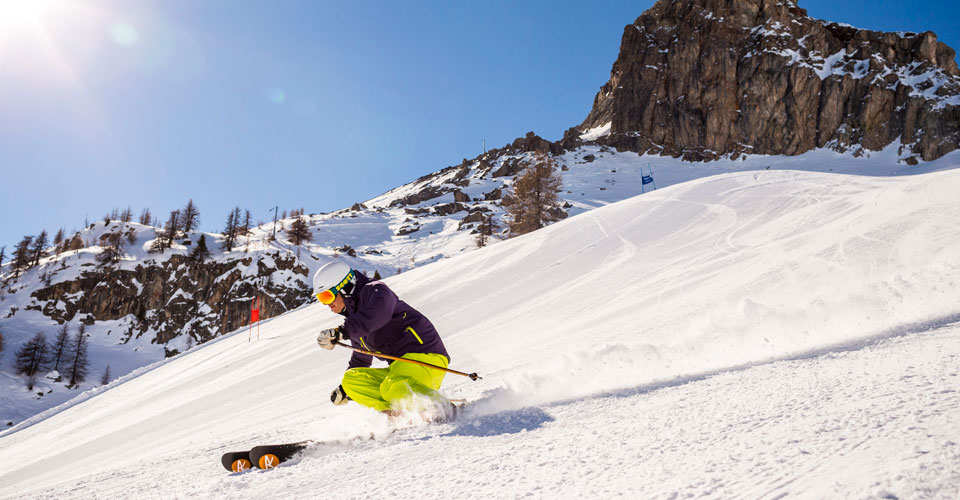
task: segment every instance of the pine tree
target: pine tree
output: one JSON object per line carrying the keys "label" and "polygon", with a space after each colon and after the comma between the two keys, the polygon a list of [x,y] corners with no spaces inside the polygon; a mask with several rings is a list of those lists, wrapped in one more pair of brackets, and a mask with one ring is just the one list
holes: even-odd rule
{"label": "pine tree", "polygon": [[54,237],[53,244],[55,248],[55,252],[58,256],[63,250],[64,244],[65,243],[64,238],[64,229],[60,228]]}
{"label": "pine tree", "polygon": [[191,198],[183,210],[182,215],[182,223],[181,225],[184,232],[188,233],[193,230],[198,228],[200,220],[200,215],[198,209]]}
{"label": "pine tree", "polygon": [[2,268],[3,262],[6,257],[5,251],[6,247],[4,246],[0,246],[0,272],[2,272]]}
{"label": "pine tree", "polygon": [[300,257],[300,247],[302,243],[312,241],[313,237],[312,233],[303,217],[297,217],[286,233],[288,238],[293,244],[297,246],[297,256]]}
{"label": "pine tree", "polygon": [[242,220],[243,213],[239,206],[236,206],[233,213],[235,224],[235,237],[234,235],[235,242],[241,236],[243,235]]}
{"label": "pine tree", "polygon": [[96,258],[101,265],[110,265],[119,262],[124,254],[123,245],[123,237],[122,233],[116,232],[111,232],[102,237],[102,243],[106,243]]}
{"label": "pine tree", "polygon": [[101,385],[108,385],[111,379],[110,365],[108,364],[106,367],[104,372],[100,381]]}
{"label": "pine tree", "polygon": [[478,248],[481,248],[489,244],[489,241],[497,228],[492,214],[485,217],[478,227],[478,233],[475,240]]}
{"label": "pine tree", "polygon": [[36,382],[37,373],[47,364],[48,346],[45,335],[41,332],[39,332],[27,342],[16,352],[15,359],[15,369],[16,373],[21,374],[27,377],[27,384],[28,390],[32,390]]}
{"label": "pine tree", "polygon": [[190,255],[190,258],[194,261],[201,264],[210,256],[210,252],[206,244],[205,235],[201,234],[201,236],[198,241],[197,245]]}
{"label": "pine tree", "polygon": [[81,236],[79,232],[77,232],[70,241],[68,249],[71,250],[79,250],[85,247]]}
{"label": "pine tree", "polygon": [[245,210],[245,213],[243,225],[243,230],[242,234],[245,236],[250,234],[251,214],[249,210]]}
{"label": "pine tree", "polygon": [[65,322],[57,332],[57,336],[51,348],[50,364],[52,363],[52,370],[59,371],[61,362],[66,360],[70,356],[69,351],[70,346],[69,329],[69,323]]}
{"label": "pine tree", "polygon": [[223,232],[225,239],[221,248],[225,251],[231,251],[235,243],[237,228],[237,222],[235,216],[235,211],[231,210],[228,215],[226,226]]}
{"label": "pine tree", "polygon": [[165,248],[170,248],[175,240],[178,236],[183,226],[182,217],[180,210],[175,210],[171,212],[165,228],[166,239]]}
{"label": "pine tree", "polygon": [[377,269],[375,271],[374,275],[372,279],[375,281],[378,281],[382,279],[382,277]]}
{"label": "pine tree", "polygon": [[149,208],[144,208],[141,213],[139,217],[138,222],[143,225],[150,226],[152,221],[152,216],[151,212]]}
{"label": "pine tree", "polygon": [[85,330],[85,325],[81,323],[77,333],[74,336],[72,343],[72,352],[73,356],[71,363],[68,367],[70,374],[70,380],[67,387],[76,388],[85,380],[89,366],[87,356],[88,345]]}
{"label": "pine tree", "polygon": [[557,174],[554,161],[547,154],[538,154],[534,162],[530,164],[514,179],[514,195],[504,198],[504,204],[511,219],[509,225],[511,236],[516,236],[530,232],[545,226],[547,222],[551,221],[550,210],[555,208],[558,204],[557,192],[560,188],[562,181],[561,177]]}
{"label": "pine tree", "polygon": [[166,232],[161,229],[154,229],[155,237],[151,243],[148,251],[152,253],[162,253],[166,250],[168,241]]}
{"label": "pine tree", "polygon": [[20,271],[27,268],[31,259],[30,247],[33,240],[33,236],[24,236],[24,237],[14,250],[13,257],[14,261],[15,278],[19,278]]}
{"label": "pine tree", "polygon": [[33,260],[31,267],[37,266],[41,258],[42,258],[47,254],[44,250],[48,242],[48,235],[46,230],[42,230],[40,234],[36,238],[31,249],[31,253]]}
{"label": "pine tree", "polygon": [[128,206],[120,215],[120,221],[124,223],[128,223],[132,221],[133,214],[132,211],[132,207]]}
{"label": "pine tree", "polygon": [[485,232],[484,223],[482,223],[478,229],[478,233],[475,239],[476,246],[479,248],[484,248],[487,244],[488,236]]}

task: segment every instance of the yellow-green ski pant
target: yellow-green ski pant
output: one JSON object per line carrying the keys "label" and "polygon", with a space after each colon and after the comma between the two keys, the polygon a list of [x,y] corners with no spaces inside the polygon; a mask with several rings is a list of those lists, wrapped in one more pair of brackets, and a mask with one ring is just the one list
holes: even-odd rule
{"label": "yellow-green ski pant", "polygon": [[[344,391],[350,399],[360,404],[381,411],[390,410],[395,402],[407,399],[416,394],[435,398],[439,396],[437,392],[447,372],[402,361],[394,361],[386,368],[353,368],[346,371],[341,382]],[[411,353],[401,357],[446,368],[449,360],[441,354]]]}

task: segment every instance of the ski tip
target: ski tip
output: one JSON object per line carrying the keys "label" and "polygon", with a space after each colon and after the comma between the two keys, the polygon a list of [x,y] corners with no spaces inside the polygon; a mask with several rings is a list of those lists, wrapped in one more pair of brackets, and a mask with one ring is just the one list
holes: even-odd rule
{"label": "ski tip", "polygon": [[249,455],[247,451],[234,451],[225,453],[221,458],[221,462],[223,466],[227,471],[236,472],[240,472],[248,469],[252,466],[252,462],[249,459]]}
{"label": "ski tip", "polygon": [[231,465],[231,470],[234,472],[242,472],[248,470],[253,466],[249,460],[240,458],[234,461]]}
{"label": "ski tip", "polygon": [[258,468],[265,470],[271,469],[276,467],[280,464],[281,460],[278,456],[271,453],[267,453],[259,457],[258,464]]}

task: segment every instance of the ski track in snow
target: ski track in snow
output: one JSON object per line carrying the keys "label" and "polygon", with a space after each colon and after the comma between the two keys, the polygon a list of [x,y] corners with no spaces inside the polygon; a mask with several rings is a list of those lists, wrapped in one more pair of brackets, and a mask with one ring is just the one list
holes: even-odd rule
{"label": "ski track in snow", "polygon": [[[238,332],[175,357],[71,406],[27,422],[0,437],[0,498],[210,498],[270,496],[324,498],[563,498],[620,496],[630,498],[957,498],[960,493],[960,204],[960,170],[888,179],[784,171],[725,174],[686,183],[593,210],[531,234],[387,278],[390,285],[437,324],[452,355],[451,368],[481,373],[481,382],[448,375],[443,391],[475,401],[457,422],[392,431],[385,417],[354,404],[334,408],[326,398],[344,370],[349,352],[318,352],[314,332],[340,322],[323,307],[308,306],[273,319],[257,343]],[[300,460],[276,470],[226,474],[218,462],[221,453],[258,444],[306,439],[336,440],[373,434],[377,438],[334,447],[313,446]]]}
{"label": "ski track in snow", "polygon": [[960,492],[960,326],[950,325],[940,329],[888,339],[866,347],[716,373],[543,405],[479,415],[468,412],[454,423],[402,430],[378,440],[308,451],[301,459],[275,470],[225,474],[215,460],[219,447],[195,449],[186,453],[138,463],[86,478],[73,484],[30,493],[30,498],[209,498],[278,496],[304,498],[423,498],[441,495],[445,498],[541,498],[614,497],[668,499],[709,496],[719,498],[957,498]]}

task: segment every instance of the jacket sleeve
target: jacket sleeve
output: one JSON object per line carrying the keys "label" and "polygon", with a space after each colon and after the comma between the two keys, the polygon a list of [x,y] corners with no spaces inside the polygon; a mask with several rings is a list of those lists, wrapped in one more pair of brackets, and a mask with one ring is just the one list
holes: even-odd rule
{"label": "jacket sleeve", "polygon": [[385,326],[391,319],[398,300],[397,296],[385,285],[381,283],[373,286],[365,298],[363,308],[350,315],[344,323],[344,327],[351,339],[358,339]]}

